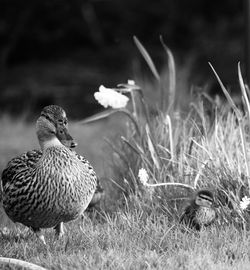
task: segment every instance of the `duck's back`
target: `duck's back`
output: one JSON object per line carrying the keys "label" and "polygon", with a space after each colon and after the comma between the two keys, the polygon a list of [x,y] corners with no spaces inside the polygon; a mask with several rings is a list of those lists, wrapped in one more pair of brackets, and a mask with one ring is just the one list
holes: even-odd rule
{"label": "duck's back", "polygon": [[20,172],[26,170],[33,168],[41,157],[42,155],[42,151],[38,150],[31,150],[16,157],[9,161],[5,169],[3,170],[1,178],[2,180],[2,185],[3,187],[10,182],[15,179],[15,175]]}
{"label": "duck's back", "polygon": [[36,152],[31,151],[17,158],[12,160],[4,171],[2,176],[3,192],[3,205],[8,216],[15,222],[20,222],[27,226],[35,228],[41,228],[52,227],[56,225],[60,222],[66,222],[76,218],[86,209],[93,195],[96,185],[96,176],[94,170],[87,161],[80,160],[75,153],[62,146],[63,147],[52,147],[47,149],[40,155]]}

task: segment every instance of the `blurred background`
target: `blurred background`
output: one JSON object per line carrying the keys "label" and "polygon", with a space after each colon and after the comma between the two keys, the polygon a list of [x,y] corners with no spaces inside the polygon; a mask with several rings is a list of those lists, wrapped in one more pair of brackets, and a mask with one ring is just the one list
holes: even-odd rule
{"label": "blurred background", "polygon": [[216,1],[206,0],[191,0],[187,1],[173,0],[74,0],[70,1],[62,0],[0,0],[0,113],[15,116],[25,115],[25,120],[33,120],[37,115],[43,106],[54,103],[63,106],[71,119],[81,119],[96,112],[100,109],[93,97],[93,92],[98,90],[99,85],[103,84],[108,87],[112,87],[135,77],[152,76],[133,42],[133,35],[137,36],[150,53],[158,68],[162,71],[166,62],[166,58],[158,37],[162,35],[167,45],[173,52],[177,65],[177,70],[182,71],[179,80],[185,77],[185,86],[189,89],[191,85],[206,86],[207,91],[213,94],[218,90],[212,73],[206,62],[211,61],[225,84],[233,88],[236,81],[237,62],[241,61],[244,67],[245,30],[245,6],[243,1],[227,0]]}
{"label": "blurred background", "polygon": [[151,96],[155,97],[156,82],[146,63],[133,41],[133,35],[137,36],[150,54],[162,76],[166,76],[167,58],[159,39],[161,34],[166,44],[174,54],[177,72],[177,90],[181,102],[187,103],[191,100],[186,97],[193,85],[212,95],[221,91],[208,64],[210,60],[228,89],[236,92],[240,89],[237,84],[237,62],[241,60],[243,71],[245,60],[246,7],[244,1],[226,0],[217,1],[205,0],[191,0],[187,1],[173,0],[67,0],[0,0],[0,167],[0,171],[5,167],[8,160],[21,153],[38,147],[35,131],[34,122],[43,107],[50,104],[61,105],[66,111],[71,123],[70,132],[78,143],[77,151],[91,162],[100,176],[110,177],[107,157],[112,157],[104,141],[104,137],[110,137],[123,132],[124,127],[121,116],[116,116],[88,125],[80,125],[76,122],[103,109],[94,98],[93,94],[102,84],[108,87],[114,87],[120,83],[126,83],[128,79],[134,79],[148,94],[151,90]]}

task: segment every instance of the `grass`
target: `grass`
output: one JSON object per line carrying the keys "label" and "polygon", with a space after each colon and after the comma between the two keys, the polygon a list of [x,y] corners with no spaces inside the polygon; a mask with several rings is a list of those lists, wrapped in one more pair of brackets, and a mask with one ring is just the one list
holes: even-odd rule
{"label": "grass", "polygon": [[249,241],[250,235],[231,226],[227,226],[221,229],[213,228],[197,233],[192,233],[183,231],[178,224],[170,223],[168,219],[165,215],[156,215],[152,212],[149,216],[140,211],[121,211],[112,216],[106,215],[102,221],[92,220],[86,218],[82,221],[77,221],[66,225],[67,229],[66,235],[64,239],[59,241],[53,241],[53,233],[49,230],[45,233],[48,240],[48,246],[46,247],[39,243],[31,232],[23,228],[16,228],[7,234],[1,236],[0,251],[1,256],[12,257],[35,263],[49,269],[248,269],[249,265]]}
{"label": "grass", "polygon": [[[151,108],[141,87],[124,85],[118,90],[127,92],[132,101],[128,108],[108,111],[89,120],[104,118],[102,120],[86,126],[75,123],[71,126],[71,133],[79,143],[78,153],[85,155],[93,164],[100,176],[106,175],[111,181],[103,182],[107,194],[102,209],[86,215],[83,219],[66,224],[66,237],[55,242],[52,230],[46,230],[45,237],[48,243],[47,247],[43,246],[29,230],[21,225],[14,225],[0,211],[0,256],[16,258],[37,264],[49,269],[205,269],[249,269],[250,251],[249,213],[240,209],[240,202],[244,196],[249,197],[249,146],[250,142],[249,131],[249,94],[242,81],[241,73],[239,68],[239,79],[243,97],[243,111],[237,108],[218,77],[219,82],[229,102],[214,101],[205,95],[199,95],[194,99],[189,109],[182,114],[177,110],[175,72],[173,56],[161,39],[163,46],[169,58],[168,69],[170,70],[169,87],[164,88],[159,73],[142,44],[136,39],[137,46],[146,60],[156,79],[155,88],[159,97],[168,97],[166,102],[161,102],[159,107]],[[218,211],[219,217],[214,225],[198,233],[188,230],[180,225],[178,221],[183,209],[194,192],[204,187],[212,189],[220,206]],[[1,119],[0,142],[0,165],[2,169],[9,158],[37,145],[32,127],[20,121],[16,122],[5,117]],[[139,168],[144,168],[149,176],[147,185],[143,185],[138,178]],[[103,153],[103,136],[110,137],[108,151]],[[118,134],[114,138],[113,129]],[[167,88],[172,91],[163,93]]]}

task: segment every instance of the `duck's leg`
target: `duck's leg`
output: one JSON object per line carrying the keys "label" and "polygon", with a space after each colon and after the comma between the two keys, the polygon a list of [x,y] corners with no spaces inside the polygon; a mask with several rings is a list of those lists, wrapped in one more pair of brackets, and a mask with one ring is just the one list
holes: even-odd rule
{"label": "duck's leg", "polygon": [[54,228],[56,232],[56,237],[57,239],[61,238],[64,234],[63,222],[61,222],[54,227]]}
{"label": "duck's leg", "polygon": [[32,228],[32,229],[40,241],[42,241],[43,244],[46,245],[46,242],[43,234],[40,228]]}

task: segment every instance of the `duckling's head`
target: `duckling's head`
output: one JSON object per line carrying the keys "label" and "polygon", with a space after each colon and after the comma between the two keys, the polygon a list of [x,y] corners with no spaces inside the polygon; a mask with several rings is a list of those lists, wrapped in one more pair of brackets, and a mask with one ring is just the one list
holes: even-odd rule
{"label": "duckling's head", "polygon": [[55,105],[50,105],[45,107],[42,111],[40,116],[37,121],[37,134],[40,145],[42,149],[47,147],[50,145],[58,145],[62,144],[67,147],[72,148],[76,146],[76,144],[71,136],[68,131],[68,122],[65,111],[59,106]]}
{"label": "duckling's head", "polygon": [[209,190],[202,190],[198,191],[196,195],[195,200],[196,205],[201,206],[207,207],[211,207],[214,203],[214,198],[213,193]]}

